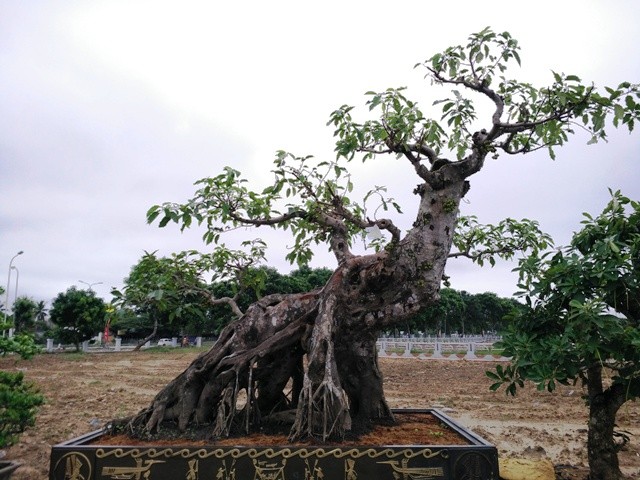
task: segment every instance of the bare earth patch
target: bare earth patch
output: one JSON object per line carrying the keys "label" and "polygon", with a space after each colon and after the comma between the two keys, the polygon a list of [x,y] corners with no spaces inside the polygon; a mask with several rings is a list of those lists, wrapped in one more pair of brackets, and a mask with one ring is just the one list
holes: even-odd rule
{"label": "bare earth patch", "polygon": [[[520,392],[516,398],[507,397],[503,391],[490,392],[488,388],[491,382],[483,373],[494,364],[485,362],[383,358],[380,363],[385,379],[385,391],[391,408],[437,408],[497,446],[500,457],[549,458],[555,465],[586,466],[587,410],[582,399],[582,387],[560,387],[556,393],[538,392],[532,385]],[[178,349],[171,351],[149,351],[136,353],[56,354],[41,355],[30,361],[23,361],[10,357],[0,358],[0,370],[22,370],[28,379],[36,384],[48,400],[40,410],[35,427],[23,434],[18,444],[7,450],[6,457],[24,464],[14,475],[15,480],[44,480],[48,478],[50,446],[97,429],[110,420],[130,415],[147,406],[157,391],[190,364],[199,351],[195,349]],[[621,410],[618,417],[618,429],[632,433],[631,442],[620,455],[622,470],[631,478],[640,478],[640,408],[638,402],[628,402]],[[581,478],[570,475],[575,469],[559,469],[564,478]]]}

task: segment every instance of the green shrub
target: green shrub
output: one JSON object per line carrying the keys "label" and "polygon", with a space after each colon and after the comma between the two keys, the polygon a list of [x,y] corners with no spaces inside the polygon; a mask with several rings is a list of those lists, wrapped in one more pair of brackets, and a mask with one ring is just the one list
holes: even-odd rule
{"label": "green shrub", "polygon": [[17,372],[15,373],[0,371],[0,449],[11,445],[16,442],[20,434],[28,427],[34,425],[37,408],[44,402],[44,397],[37,392],[32,384],[25,382],[23,372]]}
{"label": "green shrub", "polygon": [[[24,381],[24,375],[20,372],[8,372],[0,371],[0,449],[12,445],[18,440],[19,435],[28,427],[34,424],[38,406],[44,402],[44,397],[40,395],[32,384]],[[40,352],[31,335],[22,334],[12,337],[0,336],[0,357],[9,354],[18,354],[22,359],[27,359]],[[0,322],[0,329],[9,329],[8,325]]]}

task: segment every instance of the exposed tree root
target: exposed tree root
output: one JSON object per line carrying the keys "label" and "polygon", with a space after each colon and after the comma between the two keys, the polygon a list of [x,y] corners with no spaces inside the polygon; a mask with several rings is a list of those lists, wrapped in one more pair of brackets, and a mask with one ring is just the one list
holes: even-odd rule
{"label": "exposed tree root", "polygon": [[[269,387],[274,379],[280,386],[299,371],[302,357],[301,341],[308,327],[307,320],[315,309],[316,297],[308,294],[304,295],[275,296],[267,297],[253,306],[242,318],[226,327],[211,350],[201,355],[182,373],[157,394],[151,405],[129,420],[128,428],[134,435],[142,436],[159,430],[163,422],[173,421],[182,432],[191,424],[201,425],[213,423],[212,436],[228,436],[238,421],[238,395],[244,389],[248,398],[245,408],[247,414],[260,415],[258,406],[268,412],[278,408],[290,408],[290,402],[277,406],[275,400],[282,402],[281,395],[276,396]],[[262,385],[266,388],[264,397],[259,403],[251,400],[262,395],[258,392]],[[275,401],[266,402],[271,396]]]}
{"label": "exposed tree root", "polygon": [[[377,364],[376,337],[381,327],[414,311],[418,293],[405,288],[389,289],[388,284],[403,285],[403,276],[396,278],[384,267],[385,255],[378,254],[345,261],[322,289],[305,294],[271,295],[253,304],[242,317],[227,326],[212,349],[201,355],[183,372],[158,393],[151,405],[128,421],[129,433],[141,437],[157,433],[165,422],[171,422],[181,432],[190,429],[207,429],[214,438],[245,433],[259,429],[264,418],[290,419],[291,415],[275,415],[280,412],[297,412],[289,433],[292,440],[314,437],[322,441],[341,439],[353,429],[362,432],[373,426],[373,421],[381,419],[392,421],[393,417],[384,397],[381,374]],[[379,304],[381,308],[371,314],[371,302]]]}

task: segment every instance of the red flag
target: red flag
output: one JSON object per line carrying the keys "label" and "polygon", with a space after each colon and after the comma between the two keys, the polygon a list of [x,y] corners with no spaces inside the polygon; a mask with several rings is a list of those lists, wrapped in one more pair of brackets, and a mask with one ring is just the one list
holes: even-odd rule
{"label": "red flag", "polygon": [[104,330],[104,340],[105,344],[109,342],[109,333],[110,319],[107,319],[107,321]]}

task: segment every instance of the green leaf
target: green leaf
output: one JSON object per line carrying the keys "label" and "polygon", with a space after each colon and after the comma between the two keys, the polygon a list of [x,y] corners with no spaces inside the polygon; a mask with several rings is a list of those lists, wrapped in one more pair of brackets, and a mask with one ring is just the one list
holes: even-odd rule
{"label": "green leaf", "polygon": [[574,299],[569,302],[569,306],[575,309],[582,309],[583,305],[584,304],[579,301]]}
{"label": "green leaf", "polygon": [[628,109],[632,110],[635,109],[636,105],[636,104],[632,96],[631,95],[627,95],[625,98],[625,103]]}
{"label": "green leaf", "polygon": [[147,223],[150,224],[157,218],[160,212],[158,206],[153,206],[146,212]]}
{"label": "green leaf", "polygon": [[159,223],[159,227],[162,228],[164,227],[171,221],[171,217],[167,215],[165,215]]}

